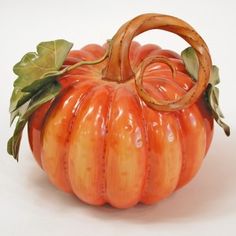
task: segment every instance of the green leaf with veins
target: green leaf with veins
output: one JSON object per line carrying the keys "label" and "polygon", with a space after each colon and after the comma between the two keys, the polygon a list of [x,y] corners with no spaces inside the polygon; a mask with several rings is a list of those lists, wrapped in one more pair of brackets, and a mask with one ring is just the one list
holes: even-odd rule
{"label": "green leaf with veins", "polygon": [[21,138],[22,136],[22,132],[31,114],[38,108],[43,104],[52,99],[59,94],[60,90],[60,85],[57,81],[53,81],[55,82],[50,83],[46,88],[41,91],[40,91],[31,99],[30,103],[26,104],[25,103],[24,109],[22,109],[17,122],[14,132],[13,136],[9,139],[7,146],[7,150],[9,154],[13,156],[16,160],[18,160],[18,156]]}
{"label": "green leaf with veins", "polygon": [[103,56],[97,60],[91,61],[79,61],[79,62],[61,69],[62,65],[68,54],[73,44],[62,39],[53,41],[40,43],[37,47],[37,53],[27,53],[20,62],[15,65],[13,70],[18,76],[14,83],[14,89],[10,101],[11,125],[17,116],[18,118],[13,135],[9,140],[7,146],[8,153],[18,160],[18,156],[22,132],[29,118],[38,107],[57,96],[61,90],[60,85],[57,81],[57,77],[78,67],[84,65],[95,65],[105,60],[109,54],[109,48]]}
{"label": "green leaf with veins", "polygon": [[[37,47],[37,53],[32,52],[28,53],[22,58],[20,62],[15,65],[13,69],[14,73],[19,76],[14,83],[14,89],[11,97],[10,106],[10,112],[11,112],[17,109],[23,104],[29,100],[35,93],[37,91],[47,84],[49,80],[53,79],[61,73],[58,72],[61,67],[73,44],[64,40],[60,39],[60,40],[45,42],[40,43]],[[37,82],[37,89],[32,89],[35,85],[36,80]]]}
{"label": "green leaf with veins", "polygon": [[[211,110],[211,112],[215,120],[223,129],[226,135],[229,136],[230,134],[230,127],[225,123],[224,123],[222,119],[224,118],[223,114],[219,106],[219,89],[215,86],[220,83],[219,70],[217,66],[213,65],[211,69],[209,83],[205,92],[205,96],[208,104]],[[187,71],[194,81],[197,81],[198,77],[199,63],[195,50],[191,47],[187,47],[181,54],[181,56],[185,65],[185,67]]]}
{"label": "green leaf with veins", "polygon": [[197,56],[194,49],[191,47],[189,47],[182,51],[181,56],[184,62],[185,66],[185,67],[190,75],[191,75],[192,79],[196,81],[198,77],[198,72],[199,64]]}
{"label": "green leaf with veins", "polygon": [[52,99],[60,92],[60,86],[56,79],[59,75],[64,74],[64,70],[60,70],[62,65],[72,46],[72,43],[62,40],[54,40],[56,41],[42,42],[37,47],[37,53],[30,52],[23,57],[20,62],[15,65],[13,69],[14,73],[19,76],[14,83],[14,88],[10,102],[10,123],[12,124],[14,120],[18,117],[13,136],[9,139],[7,147],[8,153],[18,160],[18,155],[22,132],[30,116],[39,106]]}

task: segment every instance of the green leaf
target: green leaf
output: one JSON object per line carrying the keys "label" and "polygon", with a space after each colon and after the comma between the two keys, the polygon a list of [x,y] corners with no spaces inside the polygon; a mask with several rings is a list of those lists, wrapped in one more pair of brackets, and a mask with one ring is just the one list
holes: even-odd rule
{"label": "green leaf", "polygon": [[[208,86],[205,92],[206,99],[209,107],[211,111],[212,115],[217,123],[222,127],[226,135],[229,136],[230,134],[230,127],[225,123],[223,121],[224,116],[219,106],[219,89],[215,86],[220,83],[219,70],[217,66],[213,65],[211,69],[210,77]],[[195,50],[191,47],[186,48],[181,54],[181,56],[185,65],[185,67],[190,76],[196,81],[197,81],[198,77],[199,63]]]}
{"label": "green leaf", "polygon": [[216,85],[220,83],[219,70],[219,68],[217,66],[213,65],[211,69],[210,78],[209,83],[213,85]]}
{"label": "green leaf", "polygon": [[36,80],[31,84],[30,85],[23,88],[22,87],[21,93],[23,95],[18,98],[17,107],[10,113],[17,113],[17,110],[20,109],[21,106],[31,99],[34,95],[36,93],[40,90],[45,86],[57,78],[57,76],[61,75],[63,73],[63,69],[62,71],[54,72],[53,73],[53,77],[52,75],[51,77],[52,73],[45,75],[45,77],[41,79],[37,80]]}
{"label": "green leaf", "polygon": [[14,121],[16,117],[20,116],[24,113],[27,108],[29,104],[29,101],[25,103],[17,109],[10,113],[10,124],[11,126]]}
{"label": "green leaf", "polygon": [[22,89],[22,92],[34,93],[41,89],[43,87],[51,81],[51,80],[56,78],[63,73],[63,70],[59,71],[54,71],[44,74],[41,79],[37,80],[34,81],[34,82],[27,86]]}
{"label": "green leaf", "polygon": [[18,118],[13,135],[9,140],[7,146],[8,153],[18,160],[18,156],[22,133],[23,130],[29,118],[33,113],[37,109],[43,104],[52,99],[59,94],[61,88],[57,80],[57,77],[70,71],[80,66],[87,65],[94,65],[102,62],[109,56],[109,47],[104,56],[97,60],[93,61],[80,61],[72,65],[62,68],[63,63],[67,56],[72,46],[72,44],[64,40],[53,41],[40,43],[37,48],[37,53],[28,53],[23,57],[21,61],[14,66],[14,71],[18,76],[14,83],[14,88],[10,102],[11,125],[15,119]]}
{"label": "green leaf", "polygon": [[14,66],[13,70],[15,74],[23,78],[23,80],[29,84],[33,81],[39,79],[43,75],[49,72],[54,71],[58,71],[61,67],[66,57],[72,46],[72,44],[64,40],[56,40],[54,41],[44,42],[40,43],[37,47],[37,53],[31,53],[33,52],[28,53],[23,57],[21,61]]}
{"label": "green leaf", "polygon": [[207,99],[209,104],[211,108],[212,114],[215,120],[223,129],[226,135],[229,136],[230,134],[230,127],[224,122],[223,122],[222,118],[224,118],[224,117],[220,109],[219,104],[219,90],[218,88],[213,86],[211,84],[208,86],[207,93]]}
{"label": "green leaf", "polygon": [[13,91],[10,102],[11,106],[10,104],[10,111],[11,113],[15,113],[16,114],[17,109],[18,109],[24,104],[28,101],[30,100],[30,99],[33,95],[34,94],[26,93],[22,93],[20,89],[16,88]]}
{"label": "green leaf", "polygon": [[181,56],[185,65],[185,67],[187,71],[194,80],[196,81],[198,77],[198,73],[199,65],[198,58],[195,51],[192,47],[189,47],[182,51]]}
{"label": "green leaf", "polygon": [[37,108],[38,108],[43,104],[57,96],[60,91],[61,88],[59,83],[55,81],[56,82],[54,82],[50,84],[41,91],[40,91],[34,96],[29,104],[30,105],[25,106],[23,110],[21,110],[21,112],[15,128],[13,136],[9,139],[7,146],[7,150],[9,154],[13,156],[16,160],[18,160],[18,156],[20,144],[21,139],[23,130],[29,118]]}
{"label": "green leaf", "polygon": [[224,116],[220,109],[219,104],[219,89],[217,87],[213,86],[212,87],[209,92],[209,102],[212,108],[214,108],[214,109],[221,118],[224,118]]}
{"label": "green leaf", "polygon": [[[14,73],[19,76],[14,83],[14,90],[11,97],[10,108],[10,112],[15,110],[30,99],[34,95],[36,91],[44,86],[51,80],[55,79],[59,74],[59,70],[61,67],[72,46],[70,42],[61,39],[59,40],[44,42],[40,43],[37,47],[37,53],[32,52],[28,53],[22,58],[20,62],[15,65],[13,69]],[[35,85],[36,82],[38,88],[32,89]],[[44,80],[42,82],[39,80]]]}

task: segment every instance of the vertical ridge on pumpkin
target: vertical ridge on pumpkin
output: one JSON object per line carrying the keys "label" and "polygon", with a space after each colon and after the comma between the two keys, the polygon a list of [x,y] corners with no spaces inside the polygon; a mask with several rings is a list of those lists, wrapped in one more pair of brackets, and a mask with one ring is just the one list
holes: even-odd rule
{"label": "vertical ridge on pumpkin", "polygon": [[147,123],[149,123],[146,121],[144,111],[145,113],[145,108],[143,108],[147,105],[137,96],[137,101],[138,99],[141,109],[141,113],[143,129],[144,129],[145,141],[146,160],[146,164],[145,173],[144,177],[142,190],[140,195],[139,200],[141,202],[143,197],[146,193],[147,189],[147,183],[150,177],[150,173],[152,166],[151,167],[150,156],[150,149],[151,151],[150,144],[148,134],[148,127]]}
{"label": "vertical ridge on pumpkin", "polygon": [[[148,138],[150,147],[149,155],[148,159],[151,167],[145,184],[145,189],[141,201],[146,204],[157,202],[171,194],[175,189],[178,182],[180,172],[182,163],[180,141],[177,124],[176,123],[170,112],[155,111],[146,105],[145,104],[143,112],[147,121]],[[164,78],[157,78],[153,79],[149,79],[149,83],[145,84],[145,89],[154,96],[159,99],[164,100],[170,99],[170,97],[165,93],[174,87]],[[176,94],[172,91],[172,98]]]}
{"label": "vertical ridge on pumpkin", "polygon": [[93,89],[84,99],[76,113],[76,116],[73,129],[71,135],[70,144],[68,148],[69,170],[70,181],[74,193],[83,201],[93,205],[101,205],[105,203],[104,197],[101,193],[101,188],[102,190],[104,180],[103,175],[104,162],[103,158],[106,132],[106,125],[105,125],[108,108],[109,89],[105,86],[101,85]]}
{"label": "vertical ridge on pumpkin", "polygon": [[188,183],[195,175],[199,169],[203,160],[205,154],[206,146],[206,136],[207,136],[204,122],[203,118],[196,105],[192,105],[192,106],[186,109],[179,111],[177,116],[179,121],[180,128],[182,136],[181,141],[182,139],[182,156],[183,162],[180,176],[177,188],[181,187]]}
{"label": "vertical ridge on pumpkin", "polygon": [[[151,164],[150,172],[146,182],[146,190],[142,197],[142,203],[149,204],[157,202],[169,196],[175,189],[178,183],[182,164],[182,160],[181,143],[178,126],[174,116],[169,112],[160,112],[153,110],[149,107],[145,105],[144,110],[145,117],[148,122],[148,130],[150,150],[149,157]],[[145,84],[145,89],[156,98],[162,100],[173,100],[184,94],[185,92],[175,81],[168,79],[169,70],[162,70],[156,78],[148,79]]]}
{"label": "vertical ridge on pumpkin", "polygon": [[106,134],[104,142],[104,147],[102,159],[103,161],[103,171],[102,169],[103,177],[103,185],[101,191],[101,193],[103,197],[105,203],[109,203],[107,196],[107,182],[106,175],[107,169],[106,160],[107,142],[108,140],[107,135],[109,132],[109,127],[110,119],[112,111],[112,107],[113,101],[117,91],[117,88],[112,88],[111,86],[110,91],[111,89],[109,96],[109,101],[108,105],[106,118],[105,125]]}
{"label": "vertical ridge on pumpkin", "polygon": [[148,130],[149,144],[151,148],[149,153],[150,169],[149,177],[146,182],[146,190],[141,199],[143,203],[148,204],[160,201],[162,199],[170,195],[175,189],[178,182],[182,162],[180,144],[180,138],[178,134],[178,128],[174,119],[171,114],[153,111],[153,110],[146,106],[145,109],[145,116],[148,121]]}
{"label": "vertical ridge on pumpkin", "polygon": [[93,82],[82,83],[81,86],[79,82],[78,83],[70,87],[61,95],[53,105],[48,113],[47,120],[44,125],[43,129],[42,140],[42,164],[44,169],[47,173],[51,181],[59,188],[65,191],[70,192],[71,188],[67,173],[67,147],[69,140],[70,133],[72,128],[71,123],[73,119],[75,110],[79,105],[81,100],[87,92],[97,84]]}
{"label": "vertical ridge on pumpkin", "polygon": [[114,99],[113,100],[111,113],[108,128],[109,132],[107,135],[107,145],[105,157],[106,159],[106,193],[107,201],[112,205],[119,208],[127,208],[136,204],[139,200],[142,190],[145,172],[146,158],[145,154],[144,131],[143,129],[140,115],[141,109],[137,101],[129,90],[123,87],[121,87],[116,90]]}
{"label": "vertical ridge on pumpkin", "polygon": [[49,101],[41,106],[40,108],[36,110],[30,118],[28,124],[28,138],[31,150],[35,159],[40,166],[42,168],[41,152],[42,148],[41,138],[42,128],[47,115],[46,115],[50,108],[52,104],[52,101]]}

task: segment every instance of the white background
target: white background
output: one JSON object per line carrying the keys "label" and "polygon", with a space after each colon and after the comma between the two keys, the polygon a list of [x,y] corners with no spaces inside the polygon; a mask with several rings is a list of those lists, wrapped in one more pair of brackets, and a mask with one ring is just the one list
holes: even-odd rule
{"label": "white background", "polygon": [[[0,86],[1,90],[0,99],[0,195],[0,235],[5,236],[16,235],[33,236],[54,235],[82,235],[110,236],[141,235],[236,235],[236,134],[236,107],[235,103],[236,95],[235,60],[236,46],[236,6],[235,1],[211,1],[201,0],[195,1],[147,0],[139,1],[127,0],[107,1],[103,0],[95,1],[87,0],[25,1],[0,0]],[[11,68],[27,51],[34,51],[36,46],[39,42],[61,38],[74,42],[74,48],[79,48],[89,43],[104,43],[106,39],[111,38],[121,24],[139,14],[148,12],[156,12],[174,15],[188,22],[198,30],[208,44],[214,63],[220,67],[221,77],[221,104],[228,122],[231,126],[232,134],[228,139],[217,126],[212,145],[202,168],[194,180],[186,187],[176,193],[168,199],[158,204],[151,206],[138,205],[134,208],[126,210],[119,210],[108,207],[93,207],[83,204],[73,196],[60,192],[49,183],[46,176],[33,160],[25,136],[21,151],[19,164],[6,154],[6,143],[12,131],[9,127],[9,116],[8,112],[9,98],[12,88],[12,83],[15,78]],[[151,42],[179,51],[186,46],[180,39],[170,34],[152,31],[136,39],[142,42]]]}

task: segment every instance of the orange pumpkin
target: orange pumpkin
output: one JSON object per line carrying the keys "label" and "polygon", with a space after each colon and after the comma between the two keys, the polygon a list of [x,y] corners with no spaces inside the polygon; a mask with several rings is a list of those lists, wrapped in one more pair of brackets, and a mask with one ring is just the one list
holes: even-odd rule
{"label": "orange pumpkin", "polygon": [[[155,14],[146,14],[135,18],[122,26],[110,42],[102,46],[90,44],[77,51],[70,51],[61,68],[65,68],[81,61],[97,61],[108,52],[107,57],[97,63],[82,65],[71,70],[58,77],[57,81],[61,84],[62,90],[57,97],[40,106],[31,116],[28,125],[28,132],[30,145],[35,158],[46,173],[53,184],[63,191],[73,193],[84,202],[94,205],[100,205],[108,203],[117,208],[128,208],[140,202],[148,204],[157,202],[167,197],[192,179],[199,169],[211,142],[213,131],[213,116],[207,105],[203,94],[208,84],[211,66],[211,59],[206,44],[190,25],[177,18]],[[156,28],[163,29],[178,34],[194,48],[199,61],[198,82],[194,81],[186,70],[182,57],[173,51],[162,49],[158,45],[149,44],[142,46],[138,43],[132,41],[135,36],[147,30]]]}

